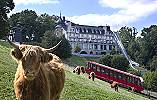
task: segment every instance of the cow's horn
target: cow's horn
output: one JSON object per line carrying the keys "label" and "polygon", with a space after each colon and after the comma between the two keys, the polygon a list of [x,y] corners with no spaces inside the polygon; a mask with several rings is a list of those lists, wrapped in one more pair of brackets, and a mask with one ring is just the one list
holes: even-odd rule
{"label": "cow's horn", "polygon": [[58,43],[56,43],[58,44],[53,47],[48,49],[45,49],[45,51],[49,52],[53,52],[60,44],[62,41],[62,40]]}
{"label": "cow's horn", "polygon": [[19,45],[16,44],[9,40],[7,36],[6,38],[10,45],[17,49],[19,49]]}

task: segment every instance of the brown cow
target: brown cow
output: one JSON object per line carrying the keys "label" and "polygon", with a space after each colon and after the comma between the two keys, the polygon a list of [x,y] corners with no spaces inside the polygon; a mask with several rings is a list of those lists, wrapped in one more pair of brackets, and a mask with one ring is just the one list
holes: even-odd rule
{"label": "brown cow", "polygon": [[84,74],[85,72],[85,68],[82,66],[80,66],[81,73]]}
{"label": "brown cow", "polygon": [[17,70],[15,75],[14,86],[15,93],[18,100],[58,100],[60,96],[62,90],[64,86],[65,78],[65,74],[62,61],[61,62],[60,58],[53,54],[49,53],[51,51],[55,50],[55,49],[59,44],[59,43],[54,47],[49,49],[45,49],[41,47],[37,46],[27,45],[17,45],[8,40],[9,42],[14,48],[11,52],[11,56],[17,61],[18,65]]}
{"label": "brown cow", "polygon": [[78,66],[73,69],[73,73],[77,73],[79,76],[81,72],[80,67],[81,66]]}
{"label": "brown cow", "polygon": [[114,81],[113,81],[111,85],[111,88],[115,88],[115,91],[119,92],[118,91],[118,82]]}
{"label": "brown cow", "polygon": [[95,73],[94,72],[90,72],[89,76],[88,77],[90,80],[92,77],[93,82],[95,78]]}
{"label": "brown cow", "polygon": [[73,69],[73,73],[77,73],[79,76],[81,72],[83,75],[85,72],[85,68],[82,66],[78,66]]}

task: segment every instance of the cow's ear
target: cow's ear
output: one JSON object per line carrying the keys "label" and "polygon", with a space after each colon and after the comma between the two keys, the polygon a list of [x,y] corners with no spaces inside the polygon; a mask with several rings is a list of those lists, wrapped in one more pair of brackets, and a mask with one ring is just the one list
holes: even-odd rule
{"label": "cow's ear", "polygon": [[14,59],[19,60],[23,57],[21,56],[23,56],[21,51],[18,50],[20,49],[12,49],[11,51],[11,55]]}
{"label": "cow's ear", "polygon": [[41,58],[41,62],[46,63],[52,60],[53,59],[53,55],[51,53],[47,53],[47,51]]}

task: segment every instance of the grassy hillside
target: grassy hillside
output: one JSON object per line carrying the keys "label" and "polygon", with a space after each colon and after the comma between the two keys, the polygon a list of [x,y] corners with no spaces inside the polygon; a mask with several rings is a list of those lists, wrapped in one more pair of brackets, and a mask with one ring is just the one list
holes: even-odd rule
{"label": "grassy hillside", "polygon": [[[71,68],[68,67],[68,65],[65,66],[66,72],[66,80],[64,89],[61,96],[61,100],[148,100],[147,98],[137,94],[129,92],[126,90],[122,88],[119,89],[119,92],[115,92],[114,89],[111,89],[109,84],[103,81],[96,79],[96,81],[94,82],[88,79],[86,74],[84,75],[77,75],[71,72]],[[10,46],[7,43],[3,42],[0,41],[0,100],[15,100],[15,95],[13,89],[13,85],[14,75],[16,71],[17,64],[12,59],[9,54],[10,50]],[[84,65],[84,62],[90,59],[82,58],[74,56],[73,59],[69,59],[68,62],[71,65]]]}

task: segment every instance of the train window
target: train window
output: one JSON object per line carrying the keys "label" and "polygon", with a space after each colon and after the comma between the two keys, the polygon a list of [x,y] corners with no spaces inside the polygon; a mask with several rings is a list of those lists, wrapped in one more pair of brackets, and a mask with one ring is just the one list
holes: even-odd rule
{"label": "train window", "polygon": [[125,74],[121,74],[122,78],[121,79],[125,81],[127,81],[127,76]]}
{"label": "train window", "polygon": [[109,75],[109,70],[107,69],[103,69],[105,70],[105,74],[108,75]]}
{"label": "train window", "polygon": [[93,71],[96,71],[97,67],[96,69],[96,65],[93,64],[92,68],[93,66]]}
{"label": "train window", "polygon": [[135,78],[134,83],[137,84],[138,84],[138,80],[139,79]]}
{"label": "train window", "polygon": [[114,73],[113,77],[116,78],[118,78],[118,73],[116,72],[112,72]]}
{"label": "train window", "polygon": [[128,76],[130,77],[128,77],[128,82],[133,83],[134,83],[134,81],[133,77]]}
{"label": "train window", "polygon": [[132,81],[132,83],[135,83],[135,78],[133,76]]}
{"label": "train window", "polygon": [[93,67],[91,63],[90,65],[90,69],[94,68]]}
{"label": "train window", "polygon": [[93,67],[91,65],[93,64],[89,63],[88,64],[88,68],[91,69]]}
{"label": "train window", "polygon": [[109,75],[107,73],[107,69],[104,69],[104,74]]}
{"label": "train window", "polygon": [[132,83],[131,82],[131,77],[128,76],[128,82]]}
{"label": "train window", "polygon": [[105,74],[105,69],[103,67],[101,70],[101,73]]}
{"label": "train window", "polygon": [[113,71],[110,71],[110,76],[113,77],[114,75]]}
{"label": "train window", "polygon": [[97,71],[100,72],[101,72],[101,67],[99,66],[97,66]]}
{"label": "train window", "polygon": [[122,74],[120,72],[118,75],[118,79],[122,79]]}
{"label": "train window", "polygon": [[124,73],[123,76],[123,80],[126,81],[127,81],[128,75],[127,77]]}

